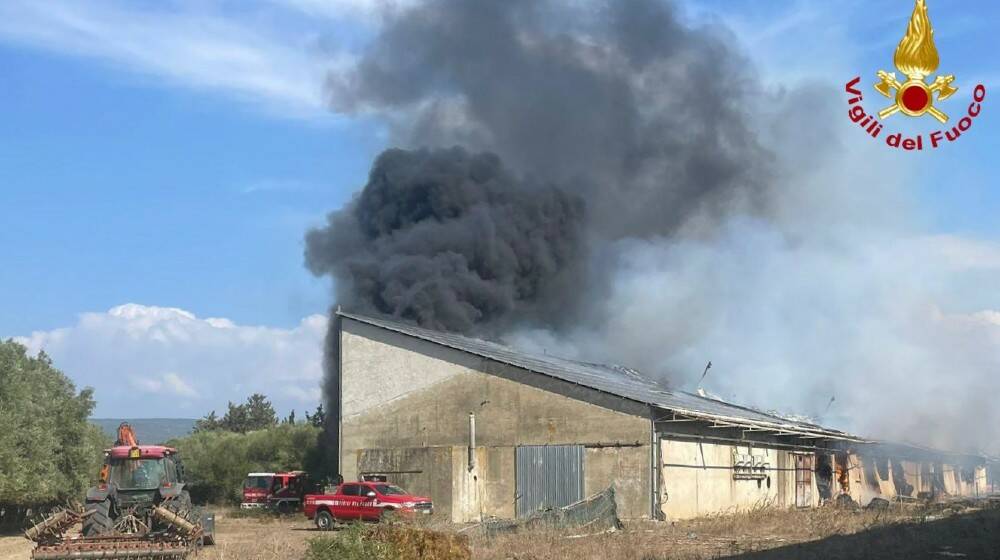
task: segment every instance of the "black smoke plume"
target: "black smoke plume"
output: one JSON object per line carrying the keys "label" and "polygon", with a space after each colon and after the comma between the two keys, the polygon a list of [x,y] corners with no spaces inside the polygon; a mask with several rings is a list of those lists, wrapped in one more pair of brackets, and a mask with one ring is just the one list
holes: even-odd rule
{"label": "black smoke plume", "polygon": [[461,148],[409,151],[394,149],[383,152],[373,165],[367,185],[347,207],[330,215],[327,227],[310,231],[306,238],[306,263],[315,275],[329,274],[337,279],[337,301],[350,310],[385,315],[438,329],[465,332],[502,329],[514,317],[553,324],[551,311],[570,304],[576,292],[571,289],[582,256],[582,199],[554,188],[519,181],[502,166],[498,157],[490,153],[470,154]]}
{"label": "black smoke plume", "polygon": [[[335,112],[382,115],[391,128],[393,142],[408,150],[389,150],[380,155],[362,192],[348,206],[330,215],[327,226],[307,233],[306,263],[312,273],[334,278],[338,303],[349,309],[394,317],[432,328],[494,336],[516,327],[542,327],[557,333],[575,318],[597,310],[616,266],[614,244],[625,238],[651,239],[712,232],[715,224],[734,211],[767,212],[769,161],[742,112],[760,90],[745,61],[728,47],[731,37],[717,29],[693,29],[682,24],[669,4],[658,0],[607,1],[593,4],[550,0],[507,0],[500,2],[430,0],[386,15],[384,26],[350,72],[328,76],[330,99]],[[326,397],[332,411],[335,398],[336,361],[329,361]]]}

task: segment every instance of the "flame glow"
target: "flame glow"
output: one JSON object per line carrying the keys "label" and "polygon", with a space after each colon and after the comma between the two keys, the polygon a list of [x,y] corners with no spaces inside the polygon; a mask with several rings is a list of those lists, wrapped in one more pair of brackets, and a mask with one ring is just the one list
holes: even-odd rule
{"label": "flame glow", "polygon": [[903,73],[910,77],[922,78],[934,72],[939,67],[939,56],[933,40],[933,32],[927,12],[927,7],[924,0],[917,0],[905,35],[899,44],[895,52],[894,59],[895,66]]}

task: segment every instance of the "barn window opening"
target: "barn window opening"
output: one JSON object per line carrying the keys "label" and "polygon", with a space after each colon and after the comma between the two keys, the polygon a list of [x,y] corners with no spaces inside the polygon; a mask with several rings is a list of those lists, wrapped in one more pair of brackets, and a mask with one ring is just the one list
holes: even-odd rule
{"label": "barn window opening", "polygon": [[847,454],[837,453],[835,461],[835,469],[836,477],[842,493],[849,493],[850,489],[849,460]]}
{"label": "barn window opening", "polygon": [[913,485],[907,482],[904,469],[902,463],[894,460],[891,465],[893,480],[897,495],[908,496],[912,496],[914,489],[915,489]]}
{"label": "barn window opening", "polygon": [[831,499],[832,495],[832,489],[833,469],[830,455],[824,454],[817,454],[816,479],[817,487],[821,501],[825,501]]}

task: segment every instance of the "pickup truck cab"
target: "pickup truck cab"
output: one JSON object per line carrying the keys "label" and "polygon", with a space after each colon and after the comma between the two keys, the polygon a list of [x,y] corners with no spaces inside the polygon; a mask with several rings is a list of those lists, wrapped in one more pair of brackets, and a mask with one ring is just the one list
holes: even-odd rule
{"label": "pickup truck cab", "polygon": [[339,485],[332,494],[306,494],[304,502],[304,513],[307,518],[312,519],[320,530],[328,530],[332,528],[335,520],[340,521],[360,520],[365,521],[379,521],[389,512],[410,516],[420,514],[432,514],[433,506],[431,498],[413,495],[398,487],[387,482],[348,482]]}

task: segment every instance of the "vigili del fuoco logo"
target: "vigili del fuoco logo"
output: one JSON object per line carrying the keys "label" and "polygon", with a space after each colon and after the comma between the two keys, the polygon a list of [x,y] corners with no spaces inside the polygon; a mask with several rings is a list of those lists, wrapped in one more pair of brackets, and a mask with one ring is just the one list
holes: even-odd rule
{"label": "vigili del fuoco logo", "polygon": [[973,89],[970,104],[966,107],[955,104],[965,111],[951,126],[928,133],[926,142],[922,133],[910,138],[901,133],[888,133],[883,135],[884,126],[881,121],[898,114],[912,118],[922,118],[928,115],[940,123],[947,125],[950,119],[942,105],[959,91],[953,74],[937,74],[931,82],[926,81],[938,70],[940,59],[933,37],[933,32],[925,0],[917,0],[904,36],[896,48],[893,60],[896,69],[906,77],[904,82],[894,72],[878,71],[874,89],[893,103],[878,111],[877,115],[868,113],[862,105],[861,77],[857,76],[846,84],[845,91],[850,95],[848,116],[874,139],[883,137],[888,146],[909,151],[915,150],[934,149],[957,140],[972,127],[974,119],[980,114],[986,94],[986,87],[980,83]]}

